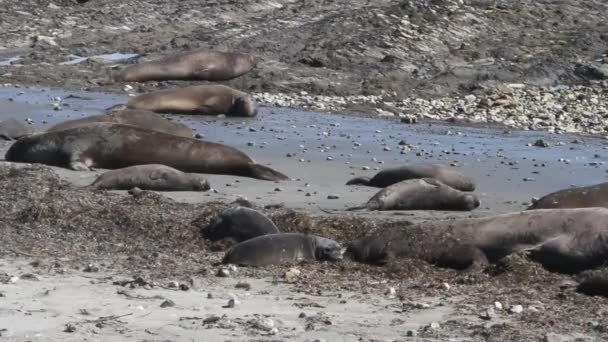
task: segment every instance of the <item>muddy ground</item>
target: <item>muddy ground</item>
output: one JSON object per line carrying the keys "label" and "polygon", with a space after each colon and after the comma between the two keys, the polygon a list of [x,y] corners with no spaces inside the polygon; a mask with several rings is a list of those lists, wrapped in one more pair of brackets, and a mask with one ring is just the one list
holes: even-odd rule
{"label": "muddy ground", "polygon": [[[229,278],[215,276],[226,246],[203,241],[197,230],[241,194],[258,205],[283,204],[284,208],[264,210],[282,230],[318,234],[344,243],[384,227],[425,219],[487,215],[524,209],[532,197],[573,185],[585,185],[606,181],[606,140],[598,136],[564,135],[429,123],[402,126],[399,121],[262,107],[258,118],[242,120],[172,117],[193,127],[208,139],[226,143],[290,175],[292,180],[278,184],[225,176],[209,176],[216,193],[190,194],[94,192],[80,188],[104,170],[82,173],[36,165],[0,165],[0,338],[11,341],[100,340],[169,341],[196,340],[223,341],[599,341],[608,339],[608,299],[577,294],[574,287],[581,276],[549,273],[523,256],[514,256],[477,274],[435,268],[419,260],[397,260],[383,267],[344,262],[299,265],[300,277],[284,279],[288,266],[231,269]],[[0,88],[0,118],[28,118],[38,132],[57,122],[94,113],[125,100],[124,85],[108,82],[112,68],[135,60],[110,60],[93,56],[115,53],[136,53],[143,61],[172,51],[200,47],[223,48],[255,53],[262,60],[254,71],[227,84],[252,92],[352,95],[383,94],[386,98],[450,96],[477,93],[504,82],[543,85],[582,84],[604,77],[585,65],[600,63],[606,47],[605,1],[573,1],[178,1],[13,1],[0,1],[0,82],[20,85]],[[471,213],[416,212],[405,215],[358,213],[325,215],[318,206],[336,211],[366,201],[376,189],[344,186],[345,180],[356,175],[371,175],[381,168],[419,160],[447,163],[476,179],[482,207]],[[188,84],[182,81],[135,85],[136,92]],[[79,63],[63,65],[71,56],[94,57]],[[548,149],[531,146],[539,138],[549,143]],[[233,308],[225,307],[232,295],[240,302]],[[63,89],[27,88],[32,85],[49,85]],[[2,155],[11,143],[3,143],[0,149]]]}

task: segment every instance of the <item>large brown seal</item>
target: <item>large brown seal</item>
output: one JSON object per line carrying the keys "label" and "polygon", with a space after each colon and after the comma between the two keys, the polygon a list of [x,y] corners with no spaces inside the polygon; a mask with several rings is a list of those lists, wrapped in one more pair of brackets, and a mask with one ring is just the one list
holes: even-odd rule
{"label": "large brown seal", "polygon": [[0,138],[7,140],[12,140],[17,139],[31,134],[35,131],[31,127],[19,121],[14,118],[10,118],[5,120],[0,121]]}
{"label": "large brown seal", "polygon": [[295,233],[289,233],[285,234],[273,234],[260,236],[247,240],[236,245],[227,251],[221,263],[255,266],[261,266],[277,264],[296,263],[303,261],[322,261],[324,260],[335,261],[342,259],[343,249],[336,241],[318,236]]}
{"label": "large brown seal", "polygon": [[412,179],[399,182],[391,185],[377,192],[365,205],[348,208],[348,210],[355,210],[362,209],[383,211],[384,210],[456,210],[469,211],[478,207],[481,204],[475,195],[457,190],[435,179],[429,178],[424,178],[420,179]]}
{"label": "large brown seal", "polygon": [[203,237],[212,241],[216,241],[226,238],[231,238],[238,242],[241,242],[259,236],[270,234],[277,234],[281,232],[270,219],[261,213],[253,209],[241,206],[229,208],[223,211],[207,225],[201,228],[201,233]]}
{"label": "large brown seal", "polygon": [[194,134],[193,130],[184,124],[173,122],[151,111],[137,110],[132,110],[128,109],[119,111],[108,109],[105,113],[62,122],[48,129],[47,132],[57,131],[75,127],[92,123],[105,122],[123,124],[135,126],[142,128],[166,133],[184,137],[192,138]]}
{"label": "large brown seal", "polygon": [[134,109],[147,110],[159,113],[193,114],[212,115],[225,114],[226,116],[245,117],[251,117],[257,114],[256,104],[252,97],[245,93],[223,85],[211,85],[200,85],[174,89],[162,90],[141,95],[130,100],[126,105],[129,108]]}
{"label": "large brown seal", "polygon": [[114,76],[116,81],[131,82],[159,81],[168,80],[192,80],[223,81],[233,79],[246,73],[256,66],[256,60],[255,56],[249,54],[232,52],[214,51],[205,49],[198,49],[190,51],[184,52],[165,57],[154,61],[140,63],[126,67]]}
{"label": "large brown seal", "polygon": [[441,266],[457,268],[480,267],[499,260],[513,253],[526,251],[532,259],[539,262],[552,271],[571,273],[603,265],[608,259],[608,208],[579,208],[577,209],[546,209],[511,213],[481,218],[432,221],[427,221],[407,226],[387,229],[355,241],[348,246],[347,253],[354,260],[371,263],[382,263],[391,257],[407,257],[420,258]]}
{"label": "large brown seal", "polygon": [[209,183],[206,177],[199,174],[189,173],[185,173],[168,166],[157,164],[148,164],[144,165],[138,165],[105,172],[98,177],[89,187],[94,189],[105,190],[129,190],[136,187],[143,190],[164,191],[205,191],[210,189]]}
{"label": "large brown seal", "polygon": [[414,163],[398,167],[390,168],[383,170],[379,172],[371,178],[367,177],[359,177],[349,180],[345,185],[363,185],[377,187],[386,187],[401,181],[410,179],[429,178],[434,178],[453,188],[463,191],[475,191],[475,184],[472,179],[450,168],[443,165],[430,163]]}
{"label": "large brown seal", "polygon": [[137,165],[156,163],[166,165],[185,172],[235,175],[267,180],[281,180],[288,179],[285,175],[268,167],[257,164],[243,152],[225,145],[148,130],[133,126],[110,123],[94,123],[63,130],[36,134],[22,138],[14,143],[5,154],[6,161],[37,163],[66,167],[76,170],[87,170],[91,167],[114,169]]}
{"label": "large brown seal", "polygon": [[580,187],[565,189],[548,194],[542,197],[531,205],[527,210],[536,209],[565,208],[603,207],[608,209],[608,182],[598,184],[584,187]]}

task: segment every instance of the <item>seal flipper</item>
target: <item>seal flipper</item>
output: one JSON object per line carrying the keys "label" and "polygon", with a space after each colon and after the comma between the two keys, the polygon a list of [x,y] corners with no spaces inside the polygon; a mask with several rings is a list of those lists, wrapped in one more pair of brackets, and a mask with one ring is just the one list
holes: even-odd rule
{"label": "seal flipper", "polygon": [[348,185],[364,185],[369,186],[370,180],[371,182],[371,178],[369,177],[361,176],[363,177],[357,177],[350,180],[345,184]]}
{"label": "seal flipper", "polygon": [[251,173],[248,175],[257,179],[274,181],[279,180],[285,180],[289,179],[289,177],[269,167],[263,165],[257,164],[249,164],[249,169]]}

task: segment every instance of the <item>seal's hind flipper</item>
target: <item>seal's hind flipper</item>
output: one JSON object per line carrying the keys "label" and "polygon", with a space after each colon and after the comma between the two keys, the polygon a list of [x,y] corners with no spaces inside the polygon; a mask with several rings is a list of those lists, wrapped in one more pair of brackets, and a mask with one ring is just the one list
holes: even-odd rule
{"label": "seal's hind flipper", "polygon": [[251,173],[250,176],[257,179],[274,181],[279,180],[285,180],[289,179],[289,177],[273,169],[263,165],[257,164],[250,164],[250,169]]}

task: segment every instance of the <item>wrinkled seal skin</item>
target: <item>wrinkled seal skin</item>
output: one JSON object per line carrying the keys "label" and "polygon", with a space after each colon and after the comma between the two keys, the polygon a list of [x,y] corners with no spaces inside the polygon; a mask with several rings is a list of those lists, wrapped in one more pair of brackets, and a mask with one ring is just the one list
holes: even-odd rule
{"label": "wrinkled seal skin", "polygon": [[205,191],[210,189],[209,183],[206,177],[200,174],[186,173],[164,165],[156,164],[149,164],[145,165],[138,165],[106,172],[99,176],[89,187],[100,190],[129,190],[136,187],[142,190],[165,191]]}
{"label": "wrinkled seal skin", "polygon": [[608,208],[578,208],[576,209],[546,209],[511,213],[481,218],[421,222],[410,226],[388,229],[352,242],[348,247],[347,253],[353,260],[371,263],[382,263],[392,257],[407,257],[420,258],[440,266],[462,269],[482,267],[495,262],[513,253],[526,252],[530,258],[538,262],[551,271],[566,273],[574,273],[603,265],[608,257]]}
{"label": "wrinkled seal skin", "polygon": [[5,156],[6,161],[37,163],[66,167],[76,170],[87,170],[91,167],[111,169],[123,168],[129,166],[156,163],[166,165],[185,172],[234,175],[267,180],[279,180],[288,179],[285,175],[268,167],[254,163],[252,159],[239,150],[225,145],[148,130],[133,126],[110,123],[94,123],[60,131],[37,134],[19,139],[10,147]]}
{"label": "wrinkled seal skin", "polygon": [[539,209],[562,208],[574,208],[597,207],[601,207],[608,208],[608,182],[606,182],[590,186],[565,189],[555,192],[549,194],[544,196],[530,206],[527,210]]}
{"label": "wrinkled seal skin", "polygon": [[386,169],[379,172],[371,178],[367,177],[359,177],[349,180],[345,185],[363,185],[377,187],[386,187],[405,180],[424,178],[433,178],[457,190],[470,192],[475,190],[475,184],[473,180],[454,170],[440,164],[424,163],[415,163],[393,168]]}
{"label": "wrinkled seal skin", "polygon": [[365,205],[349,208],[348,210],[366,209],[371,210],[454,210],[470,211],[478,207],[480,203],[476,196],[472,194],[462,192],[452,188],[432,178],[423,178],[402,181],[389,186],[375,194]]}
{"label": "wrinkled seal skin", "polygon": [[341,260],[343,251],[340,245],[335,241],[317,236],[294,233],[286,234],[273,234],[256,237],[237,244],[227,251],[221,263],[254,266],[261,266],[279,264],[294,264],[303,261],[321,261],[325,260],[334,261]]}
{"label": "wrinkled seal skin", "polygon": [[215,51],[204,49],[197,49],[195,50],[179,53],[153,61],[140,63],[126,67],[114,76],[116,81],[129,82],[161,81],[170,80],[191,80],[224,81],[238,77],[248,72],[256,66],[256,59],[253,55],[242,53]]}
{"label": "wrinkled seal skin", "polygon": [[227,86],[210,84],[206,85],[193,86],[175,89],[162,90],[141,95],[134,98],[129,101],[126,106],[131,109],[147,110],[159,113],[166,113],[212,115],[226,114],[226,116],[239,117],[252,117],[257,115],[257,110],[255,102],[252,97],[245,93]]}
{"label": "wrinkled seal skin", "polygon": [[190,138],[194,136],[192,129],[183,124],[173,122],[151,111],[137,110],[129,110],[115,111],[109,108],[105,113],[62,122],[48,129],[47,132],[57,131],[65,129],[72,128],[92,123],[106,122],[130,125],[142,128],[175,135]]}
{"label": "wrinkled seal skin", "polygon": [[9,118],[0,122],[0,138],[7,140],[12,140],[20,138],[34,133],[33,129],[27,125],[13,118]]}
{"label": "wrinkled seal skin", "polygon": [[253,209],[245,207],[229,208],[223,211],[207,225],[200,230],[203,237],[212,241],[216,241],[226,238],[231,238],[238,242],[241,242],[259,236],[271,234],[277,234],[281,232],[270,219],[261,213]]}

